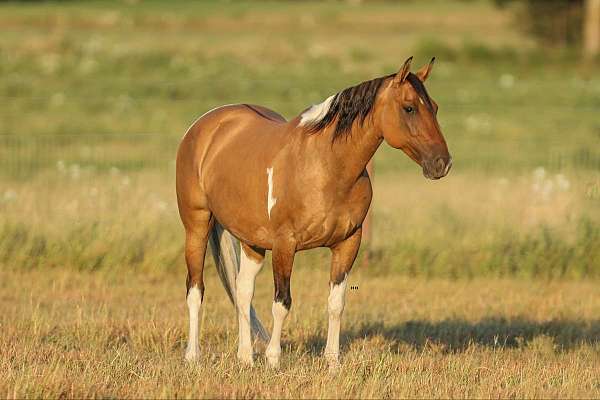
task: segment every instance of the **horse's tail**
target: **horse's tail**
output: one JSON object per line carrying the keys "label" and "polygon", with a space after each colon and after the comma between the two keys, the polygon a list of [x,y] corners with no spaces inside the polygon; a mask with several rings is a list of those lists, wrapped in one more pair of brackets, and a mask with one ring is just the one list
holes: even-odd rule
{"label": "horse's tail", "polygon": [[[225,229],[215,220],[215,222],[209,236],[209,241],[217,270],[223,285],[231,301],[237,309],[236,300],[236,279],[240,265],[240,252],[241,246],[239,241]],[[251,304],[250,313],[252,332],[253,336],[266,343],[269,341],[269,336],[257,316],[253,306]]]}

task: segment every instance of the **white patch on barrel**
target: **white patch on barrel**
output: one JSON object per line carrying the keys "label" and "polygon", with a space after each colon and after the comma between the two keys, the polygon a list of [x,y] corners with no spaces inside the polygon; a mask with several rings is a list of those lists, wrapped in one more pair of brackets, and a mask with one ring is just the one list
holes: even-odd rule
{"label": "white patch on barrel", "polygon": [[273,191],[273,167],[269,168],[267,168],[268,182],[268,188],[267,207],[269,219],[270,219],[271,215],[271,211],[274,206],[275,206],[277,200],[278,199],[274,198]]}
{"label": "white patch on barrel", "polygon": [[301,126],[321,120],[326,115],[329,110],[335,95],[332,95],[322,102],[322,103],[311,106],[310,108],[301,115],[301,120],[298,126]]}

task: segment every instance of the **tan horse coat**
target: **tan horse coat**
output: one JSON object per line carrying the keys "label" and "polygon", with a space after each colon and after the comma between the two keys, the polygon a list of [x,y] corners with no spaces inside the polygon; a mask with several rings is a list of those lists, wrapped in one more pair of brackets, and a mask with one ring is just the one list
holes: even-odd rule
{"label": "tan horse coat", "polygon": [[[272,250],[275,291],[273,307],[274,325],[272,338],[267,349],[267,358],[273,367],[279,363],[281,327],[291,305],[289,285],[295,251],[327,246],[332,249],[331,292],[329,301],[330,329],[325,352],[332,366],[337,365],[339,352],[339,321],[341,317],[346,276],[352,266],[360,245],[361,226],[371,202],[372,188],[365,167],[383,140],[400,149],[421,165],[425,176],[436,179],[446,175],[452,163],[436,119],[437,106],[428,96],[422,84],[429,74],[433,61],[416,74],[409,73],[410,58],[397,74],[359,85],[308,109],[288,122],[280,115],[263,107],[243,104],[220,107],[205,114],[191,126],[181,143],[177,157],[177,191],[180,214],[186,230],[186,261],[188,265],[188,306],[193,293],[193,310],[199,309],[204,289],[202,275],[207,238],[215,220],[241,241],[243,250],[237,296],[240,327],[239,359],[252,363],[252,351],[247,324],[256,273],[260,270],[265,250]],[[339,125],[349,119],[348,130],[340,132]],[[188,358],[193,359],[197,350],[188,347]]]}

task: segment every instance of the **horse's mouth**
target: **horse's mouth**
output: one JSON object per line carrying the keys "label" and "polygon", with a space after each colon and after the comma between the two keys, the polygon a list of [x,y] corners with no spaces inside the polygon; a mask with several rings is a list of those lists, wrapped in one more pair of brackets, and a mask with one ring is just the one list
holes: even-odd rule
{"label": "horse's mouth", "polygon": [[446,176],[449,172],[452,167],[452,157],[449,157],[448,162],[444,162],[441,158],[437,159],[435,162],[429,163],[425,163],[422,168],[423,174],[427,179],[436,180],[440,179]]}

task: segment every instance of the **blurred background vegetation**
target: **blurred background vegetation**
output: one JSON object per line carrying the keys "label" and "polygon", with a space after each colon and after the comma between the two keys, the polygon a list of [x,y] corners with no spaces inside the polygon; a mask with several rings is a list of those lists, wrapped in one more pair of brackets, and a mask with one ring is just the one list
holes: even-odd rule
{"label": "blurred background vegetation", "polygon": [[[580,279],[600,276],[600,72],[598,57],[582,58],[583,1],[486,1],[482,0],[376,1],[145,1],[0,2],[0,267],[9,268],[138,269],[160,273],[183,272],[182,235],[174,197],[174,158],[177,144],[189,125],[204,112],[221,104],[244,102],[264,105],[291,117],[343,88],[394,71],[412,54],[418,67],[436,55],[437,63],[427,87],[440,106],[438,117],[454,157],[454,167],[448,179],[428,183],[408,157],[383,145],[376,157],[372,273],[459,277],[486,275]],[[326,268],[323,251],[299,257],[299,263]]]}
{"label": "blurred background vegetation", "polygon": [[494,0],[499,7],[511,7],[515,16],[515,20],[524,32],[532,35],[544,45],[553,47],[562,46],[572,46],[581,47],[583,38],[583,31],[582,27],[584,23],[585,0]]}

